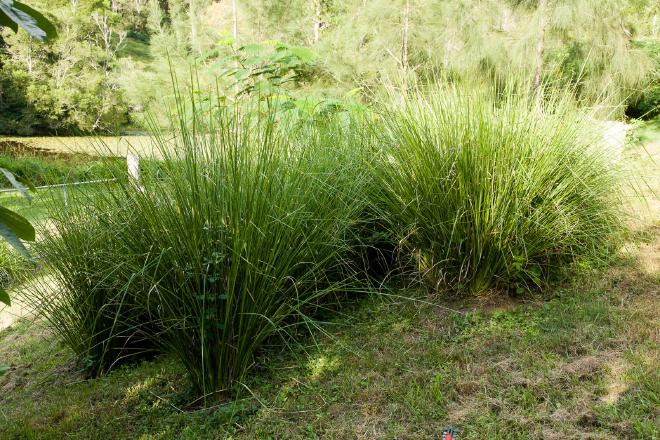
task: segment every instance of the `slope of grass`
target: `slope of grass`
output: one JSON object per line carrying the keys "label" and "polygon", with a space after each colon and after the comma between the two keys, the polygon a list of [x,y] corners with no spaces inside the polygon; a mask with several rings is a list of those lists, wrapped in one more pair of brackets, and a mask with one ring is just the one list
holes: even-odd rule
{"label": "slope of grass", "polygon": [[[178,438],[432,438],[446,425],[458,427],[466,438],[575,438],[581,435],[646,439],[658,437],[660,378],[657,373],[659,316],[658,289],[660,274],[647,271],[642,250],[639,260],[623,257],[614,267],[601,271],[589,271],[577,281],[528,301],[498,300],[459,302],[413,294],[417,301],[373,298],[345,309],[344,315],[325,326],[326,335],[318,334],[289,353],[263,353],[262,366],[244,382],[244,391],[235,401],[204,410],[192,406],[184,371],[169,357],[122,368],[100,379],[85,380],[71,352],[55,343],[39,323],[21,322],[0,334],[0,358],[13,367],[0,381],[0,407],[6,421],[0,426],[1,438],[79,439]],[[660,238],[657,229],[648,231],[640,249],[650,248],[656,259]]]}

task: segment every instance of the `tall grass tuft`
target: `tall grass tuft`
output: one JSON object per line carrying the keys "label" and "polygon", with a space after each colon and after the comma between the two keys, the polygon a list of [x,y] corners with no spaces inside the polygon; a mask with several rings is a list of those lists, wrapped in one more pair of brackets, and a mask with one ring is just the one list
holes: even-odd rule
{"label": "tall grass tuft", "polygon": [[37,285],[30,298],[42,307],[56,332],[81,355],[89,359],[95,371],[104,371],[126,356],[154,349],[173,354],[185,366],[195,390],[204,397],[227,389],[253,366],[258,348],[273,335],[285,335],[296,323],[305,322],[311,310],[333,300],[333,293],[355,288],[350,260],[356,218],[365,210],[364,185],[370,180],[359,156],[363,149],[349,143],[345,127],[331,122],[321,125],[293,125],[266,107],[249,111],[233,108],[206,116],[196,113],[192,121],[184,117],[186,103],[179,97],[180,124],[174,135],[154,135],[155,152],[160,161],[157,173],[146,173],[139,184],[123,177],[94,189],[71,194],[68,207],[53,206],[51,230],[36,248],[40,257],[50,265],[58,289]]}
{"label": "tall grass tuft", "polygon": [[518,291],[542,285],[561,268],[581,258],[600,258],[607,254],[623,227],[621,207],[623,184],[619,167],[597,142],[599,135],[590,130],[587,116],[571,106],[568,98],[550,97],[543,102],[509,93],[493,98],[494,93],[447,88],[400,99],[385,116],[382,136],[383,154],[374,170],[383,189],[381,216],[388,220],[388,227],[418,272],[433,285],[480,292],[493,288]]}
{"label": "tall grass tuft", "polygon": [[[135,262],[122,246],[119,234],[112,228],[116,223],[115,214],[119,211],[109,192],[121,192],[120,187],[107,183],[95,187],[85,186],[68,188],[67,202],[55,195],[48,203],[48,217],[40,226],[42,238],[30,249],[47,268],[47,276],[35,279],[25,290],[26,300],[45,315],[54,331],[79,357],[91,376],[107,372],[118,363],[135,355],[153,351],[154,344],[148,341],[147,335],[153,324],[144,310],[140,309],[136,291],[138,283],[146,281],[135,269]],[[116,169],[118,175],[125,174],[125,170]]]}

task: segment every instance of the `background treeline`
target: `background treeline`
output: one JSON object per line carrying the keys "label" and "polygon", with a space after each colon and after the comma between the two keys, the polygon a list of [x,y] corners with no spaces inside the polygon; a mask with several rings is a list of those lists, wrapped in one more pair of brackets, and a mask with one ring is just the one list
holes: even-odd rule
{"label": "background treeline", "polygon": [[[171,99],[171,69],[181,78],[190,77],[190,66],[196,63],[200,84],[213,84],[224,68],[250,61],[250,52],[238,48],[258,42],[279,40],[293,47],[311,47],[319,57],[298,54],[295,88],[307,96],[338,97],[360,86],[362,99],[368,99],[376,85],[384,81],[403,78],[402,85],[435,81],[485,81],[505,87],[508,77],[533,78],[542,58],[542,79],[547,86],[572,87],[576,98],[584,105],[600,104],[608,115],[641,117],[657,115],[660,98],[660,48],[658,37],[660,8],[654,0],[259,0],[31,0],[30,5],[44,12],[57,26],[61,37],[46,45],[33,42],[24,32],[0,31],[0,134],[66,134],[93,131],[114,132],[144,129],[144,114],[158,114],[164,100]],[[240,92],[232,80],[219,82],[227,97]]]}

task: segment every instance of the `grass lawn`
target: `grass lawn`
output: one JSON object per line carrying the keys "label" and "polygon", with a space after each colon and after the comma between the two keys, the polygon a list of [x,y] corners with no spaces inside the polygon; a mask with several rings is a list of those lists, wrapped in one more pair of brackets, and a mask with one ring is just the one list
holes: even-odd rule
{"label": "grass lawn", "polygon": [[[253,372],[237,402],[206,410],[188,410],[187,382],[174,362],[166,358],[119,369],[105,377],[86,381],[70,353],[50,337],[39,322],[21,321],[0,334],[2,362],[11,364],[11,369],[0,381],[1,438],[77,439],[182,438],[434,438],[446,425],[460,428],[463,438],[618,438],[652,439],[660,436],[660,375],[658,371],[660,316],[658,297],[659,274],[646,271],[660,251],[660,235],[655,229],[653,242],[641,245],[638,258],[621,259],[614,267],[585,274],[578,280],[536,299],[466,302],[419,296],[420,301],[367,298],[324,327],[328,335],[317,334],[287,354],[271,353],[267,369]],[[442,307],[456,308],[460,314]]]}
{"label": "grass lawn", "polygon": [[[118,369],[104,377],[89,380],[82,376],[80,363],[48,333],[41,321],[22,319],[0,333],[0,363],[12,366],[0,379],[0,438],[5,439],[299,439],[316,438],[343,439],[437,439],[443,427],[452,426],[460,429],[460,439],[565,439],[660,438],[660,218],[655,210],[658,196],[650,195],[651,219],[645,218],[621,255],[608,267],[584,268],[579,276],[540,295],[526,299],[491,297],[467,300],[403,289],[400,294],[411,298],[375,295],[357,301],[289,350],[263,352],[268,367],[253,371],[235,401],[202,410],[192,405],[185,373],[173,359],[161,358]],[[642,140],[653,157],[660,151],[657,132],[644,132]]]}
{"label": "grass lawn", "polygon": [[109,150],[112,154],[120,156],[125,156],[128,150],[133,150],[147,154],[151,147],[150,137],[141,135],[128,135],[126,136],[103,136],[99,137],[91,136],[38,136],[32,137],[0,136],[0,146],[4,142],[12,143],[17,142],[32,148],[50,150],[50,151],[68,153],[83,153],[94,154],[100,151],[104,151]]}

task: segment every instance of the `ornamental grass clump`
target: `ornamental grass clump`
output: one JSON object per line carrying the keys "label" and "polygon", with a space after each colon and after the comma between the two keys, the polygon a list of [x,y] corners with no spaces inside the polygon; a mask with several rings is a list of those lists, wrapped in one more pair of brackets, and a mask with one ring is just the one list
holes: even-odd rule
{"label": "ornamental grass clump", "polygon": [[612,250],[623,228],[622,199],[625,184],[620,167],[597,141],[602,137],[590,130],[589,118],[570,104],[570,100],[557,95],[544,100],[511,94],[494,98],[494,93],[466,91],[456,87],[422,93],[395,102],[385,114],[381,138],[382,156],[374,170],[382,188],[381,215],[417,273],[432,285],[479,293],[491,288],[520,291],[539,286],[577,260],[602,258]]}
{"label": "ornamental grass clump", "polygon": [[55,331],[79,354],[103,371],[131,353],[164,352],[174,355],[185,367],[197,394],[208,397],[227,389],[254,365],[258,348],[273,336],[288,334],[295,324],[306,321],[308,314],[337,298],[336,294],[356,288],[351,260],[354,229],[360,213],[365,212],[364,186],[369,180],[355,136],[344,135],[349,128],[330,121],[322,125],[289,123],[265,106],[257,110],[228,109],[191,120],[182,117],[174,135],[155,135],[153,141],[159,162],[158,173],[146,173],[138,184],[117,170],[118,181],[105,183],[93,191],[80,191],[70,195],[68,207],[54,205],[49,233],[36,248],[40,258],[49,264],[57,289],[36,286],[30,297],[43,308]]}

